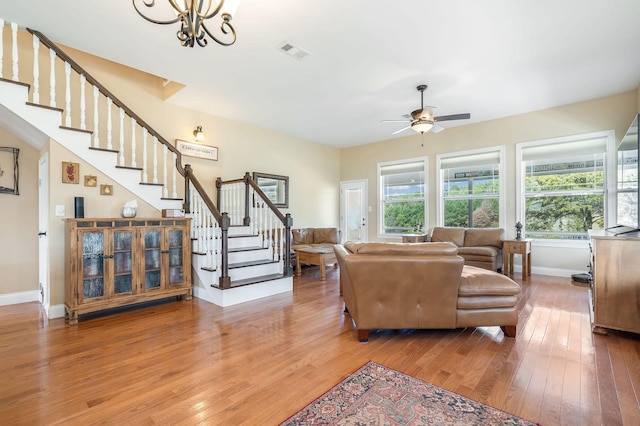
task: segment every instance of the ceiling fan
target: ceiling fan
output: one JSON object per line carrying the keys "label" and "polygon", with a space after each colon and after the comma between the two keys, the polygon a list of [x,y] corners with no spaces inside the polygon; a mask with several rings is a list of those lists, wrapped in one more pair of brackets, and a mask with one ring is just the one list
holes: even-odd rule
{"label": "ceiling fan", "polygon": [[415,110],[409,114],[405,115],[406,120],[382,120],[382,122],[403,122],[410,123],[409,125],[393,132],[392,134],[396,134],[401,132],[410,128],[421,134],[429,131],[437,133],[445,129],[434,123],[441,121],[447,121],[463,119],[470,119],[470,113],[457,114],[441,116],[434,116],[431,109],[435,107],[424,106],[424,92],[428,86],[424,84],[417,86],[417,90],[421,93],[421,105],[420,109]]}

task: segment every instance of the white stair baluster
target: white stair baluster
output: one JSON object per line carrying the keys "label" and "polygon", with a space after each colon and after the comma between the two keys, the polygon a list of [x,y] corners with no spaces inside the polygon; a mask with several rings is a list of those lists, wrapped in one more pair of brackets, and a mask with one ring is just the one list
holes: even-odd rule
{"label": "white stair baluster", "polygon": [[65,122],[65,127],[71,127],[71,90],[70,85],[71,65],[67,62],[65,62]]}
{"label": "white stair baluster", "polygon": [[164,198],[168,198],[167,177],[167,153],[168,149],[166,145],[163,144],[163,166],[164,164],[163,171],[163,196]]}
{"label": "white stair baluster", "polygon": [[137,167],[136,160],[136,126],[137,122],[136,121],[132,116],[131,121],[131,167]]}
{"label": "white stair baluster", "polygon": [[124,166],[125,161],[124,156],[124,119],[125,113],[123,109],[119,107],[119,153],[118,166]]}
{"label": "white stair baluster", "polygon": [[173,185],[172,198],[176,199],[178,198],[177,191],[177,169],[176,165],[177,161],[177,154],[174,152],[172,152],[172,173]]}
{"label": "white stair baluster", "polygon": [[[32,102],[35,104],[39,104],[40,100],[39,99],[39,49],[40,43],[38,38],[33,34],[33,49],[34,53],[33,66],[33,91]],[[2,73],[1,68],[2,56],[0,52],[0,77],[2,77]],[[3,20],[1,25],[4,25]],[[0,33],[0,40],[2,39]],[[0,51],[2,48],[0,45]]]}
{"label": "white stair baluster", "polygon": [[147,166],[147,139],[148,131],[146,127],[142,127],[142,133],[143,155],[143,172],[142,181],[145,183],[149,182],[148,181]]}
{"label": "white stair baluster", "polygon": [[55,64],[55,60],[56,56],[55,51],[49,48],[50,66],[50,99],[49,106],[56,108],[56,83]]}
{"label": "white stair baluster", "polygon": [[84,74],[80,74],[80,128],[86,131],[86,93],[85,95],[86,78]]}
{"label": "white stair baluster", "polygon": [[106,122],[107,128],[107,149],[112,150],[113,150],[112,137],[112,108],[113,102],[111,98],[107,97],[107,124]]}
{"label": "white stair baluster", "polygon": [[94,106],[93,111],[93,147],[98,149],[99,145],[99,112],[98,108],[99,92],[98,87],[93,86],[93,102]]}
{"label": "white stair baluster", "polygon": [[12,72],[13,70],[12,79],[14,81],[19,81],[18,53],[17,41],[17,37],[18,25],[15,23],[11,23],[12,39]]}
{"label": "white stair baluster", "polygon": [[158,154],[157,150],[159,143],[159,142],[156,136],[154,136],[153,139],[153,183],[156,184],[158,183]]}

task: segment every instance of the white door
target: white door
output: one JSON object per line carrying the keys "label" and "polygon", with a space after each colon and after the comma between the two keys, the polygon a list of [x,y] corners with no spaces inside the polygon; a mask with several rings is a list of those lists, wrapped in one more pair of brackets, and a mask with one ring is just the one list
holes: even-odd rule
{"label": "white door", "polygon": [[44,153],[39,161],[38,181],[39,199],[39,268],[40,300],[44,306],[48,314],[50,303],[49,278],[49,265],[48,234],[49,188],[49,180],[48,175],[49,171],[48,160],[48,153]]}
{"label": "white door", "polygon": [[341,182],[340,187],[341,198],[340,209],[341,242],[351,241],[360,242],[367,242],[368,238],[368,213],[367,190],[367,180],[359,180],[355,181],[349,181]]}

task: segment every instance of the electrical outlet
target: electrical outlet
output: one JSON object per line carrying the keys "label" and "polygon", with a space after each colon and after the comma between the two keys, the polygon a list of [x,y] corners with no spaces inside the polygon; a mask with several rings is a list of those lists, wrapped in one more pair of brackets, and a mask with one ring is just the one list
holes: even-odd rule
{"label": "electrical outlet", "polygon": [[55,208],[55,216],[58,217],[64,217],[65,215],[65,206],[63,205],[56,205]]}

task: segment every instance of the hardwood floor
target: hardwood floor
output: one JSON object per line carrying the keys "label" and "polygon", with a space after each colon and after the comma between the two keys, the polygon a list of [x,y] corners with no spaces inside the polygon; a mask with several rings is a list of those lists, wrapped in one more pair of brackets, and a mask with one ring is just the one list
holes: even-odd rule
{"label": "hardwood floor", "polygon": [[318,267],[308,267],[294,281],[294,294],[280,295],[223,309],[198,299],[158,304],[105,316],[82,318],[77,326],[67,326],[63,319],[48,320],[39,304],[31,303],[0,307],[0,424],[160,424],[271,425],[278,424],[370,360],[544,425],[640,425],[640,335],[612,331],[607,337],[591,334],[586,287],[572,285],[569,279],[535,275],[524,283],[519,306],[520,316],[517,339],[504,338],[498,327],[457,330],[373,331],[368,343],[359,343],[348,315],[343,314],[336,269],[327,268],[327,282],[320,281]]}

